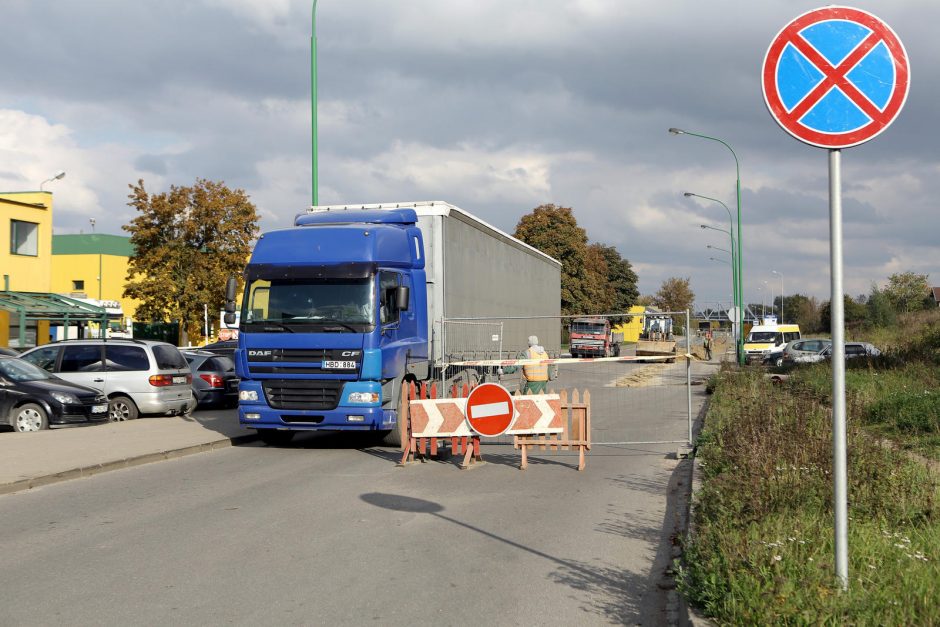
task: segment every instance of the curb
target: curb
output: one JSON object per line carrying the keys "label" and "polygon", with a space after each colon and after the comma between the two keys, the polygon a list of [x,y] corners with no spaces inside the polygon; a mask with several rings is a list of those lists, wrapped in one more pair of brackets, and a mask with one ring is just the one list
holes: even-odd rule
{"label": "curb", "polygon": [[84,477],[88,477],[114,470],[134,467],[156,462],[171,460],[191,455],[248,443],[258,440],[258,436],[254,434],[233,437],[212,442],[194,445],[152,453],[145,454],[95,465],[80,467],[57,473],[24,479],[0,485],[0,495],[10,494],[26,490]]}

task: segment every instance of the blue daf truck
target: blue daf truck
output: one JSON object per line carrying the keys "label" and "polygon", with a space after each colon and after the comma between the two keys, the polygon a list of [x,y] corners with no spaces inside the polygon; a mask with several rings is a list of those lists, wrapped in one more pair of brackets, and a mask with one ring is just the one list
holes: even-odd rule
{"label": "blue daf truck", "polygon": [[[550,352],[558,352],[560,340],[560,262],[454,206],[444,202],[407,203],[313,207],[296,217],[293,227],[264,233],[258,240],[244,274],[236,368],[239,378],[239,421],[270,444],[286,444],[299,431],[362,431],[383,437],[387,445],[399,445],[402,437],[397,418],[402,386],[411,381],[440,380],[448,363],[464,359],[513,355],[525,348],[528,335],[537,335]],[[236,280],[232,278],[226,288],[226,323],[234,323]]]}

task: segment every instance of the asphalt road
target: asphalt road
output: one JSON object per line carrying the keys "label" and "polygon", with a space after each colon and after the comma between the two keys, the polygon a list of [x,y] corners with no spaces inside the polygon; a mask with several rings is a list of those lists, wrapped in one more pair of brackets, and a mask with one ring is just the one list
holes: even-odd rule
{"label": "asphalt road", "polygon": [[[576,452],[536,452],[527,471],[518,471],[518,452],[507,446],[484,446],[485,465],[466,471],[457,470],[456,459],[396,468],[397,452],[348,437],[308,433],[288,448],[248,445],[109,473],[0,497],[0,624],[35,625],[66,624],[360,624],[405,625],[414,623],[520,625],[667,624],[667,591],[660,586],[670,559],[678,502],[669,498],[685,481],[687,462],[676,461],[672,445],[596,445],[588,457],[586,472],[576,472]],[[660,415],[634,418],[655,431]],[[664,394],[686,396],[682,386],[663,386]]]}

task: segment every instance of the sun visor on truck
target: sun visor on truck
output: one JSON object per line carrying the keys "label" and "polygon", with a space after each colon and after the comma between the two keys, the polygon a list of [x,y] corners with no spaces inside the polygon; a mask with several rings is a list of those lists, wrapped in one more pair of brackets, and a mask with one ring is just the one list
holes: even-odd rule
{"label": "sun visor on truck", "polygon": [[321,278],[327,279],[350,278],[365,278],[377,271],[377,265],[373,263],[350,262],[338,265],[295,265],[273,264],[250,264],[245,271],[246,277],[249,281],[259,279],[269,280],[278,279],[298,279]]}

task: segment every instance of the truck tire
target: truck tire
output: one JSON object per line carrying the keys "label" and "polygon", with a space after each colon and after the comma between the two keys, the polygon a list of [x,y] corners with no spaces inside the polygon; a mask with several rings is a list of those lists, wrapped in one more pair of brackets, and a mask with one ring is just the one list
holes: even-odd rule
{"label": "truck tire", "polygon": [[257,432],[260,439],[268,446],[283,446],[289,444],[295,435],[295,431],[287,431],[272,429],[258,429]]}
{"label": "truck tire", "polygon": [[619,343],[614,345],[613,356],[615,357],[619,357],[620,355],[620,347]]}
{"label": "truck tire", "polygon": [[380,432],[381,436],[381,443],[385,446],[387,446],[400,449],[402,445],[402,437],[401,430],[397,427],[389,431],[384,431]]}

